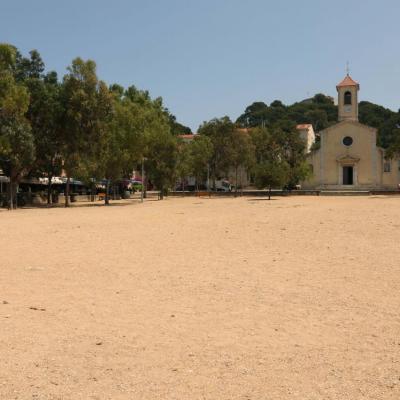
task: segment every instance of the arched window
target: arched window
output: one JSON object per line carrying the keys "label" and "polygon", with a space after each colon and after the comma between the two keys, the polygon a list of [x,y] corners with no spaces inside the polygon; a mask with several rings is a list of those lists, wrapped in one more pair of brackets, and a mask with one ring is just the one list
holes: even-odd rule
{"label": "arched window", "polygon": [[352,95],[350,91],[346,91],[344,95],[344,105],[351,105],[352,103]]}

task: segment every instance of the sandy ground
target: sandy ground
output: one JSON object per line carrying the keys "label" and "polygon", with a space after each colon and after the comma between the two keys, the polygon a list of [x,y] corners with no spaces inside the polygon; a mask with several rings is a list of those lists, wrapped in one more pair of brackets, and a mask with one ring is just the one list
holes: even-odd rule
{"label": "sandy ground", "polygon": [[289,197],[269,201],[248,198],[230,199],[179,198],[138,204],[62,209],[41,209],[0,212],[0,399],[138,399],[142,400],[253,399],[298,399],[304,400],[337,399],[400,399],[400,197]]}

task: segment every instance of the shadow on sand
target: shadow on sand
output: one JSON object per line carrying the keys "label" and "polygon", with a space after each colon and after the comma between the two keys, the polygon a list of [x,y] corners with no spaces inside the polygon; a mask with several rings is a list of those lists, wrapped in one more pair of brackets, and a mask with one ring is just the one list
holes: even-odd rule
{"label": "shadow on sand", "polygon": [[246,200],[250,202],[263,201],[275,201],[279,199],[274,198],[269,199],[267,198],[254,198],[252,199],[251,199]]}
{"label": "shadow on sand", "polygon": [[[110,203],[106,206],[104,202],[76,202],[70,203],[68,208],[72,209],[77,208],[84,208],[103,207],[107,208],[112,207],[121,207],[128,206],[136,204],[141,204],[140,199],[131,199],[129,200],[110,200]],[[16,211],[18,210],[51,209],[61,209],[66,208],[64,203],[58,203],[54,204],[49,204],[51,205],[46,204],[28,205],[18,207]],[[157,201],[157,198],[149,198],[144,200],[145,202],[152,201]],[[0,211],[10,211],[6,208],[0,208]]]}

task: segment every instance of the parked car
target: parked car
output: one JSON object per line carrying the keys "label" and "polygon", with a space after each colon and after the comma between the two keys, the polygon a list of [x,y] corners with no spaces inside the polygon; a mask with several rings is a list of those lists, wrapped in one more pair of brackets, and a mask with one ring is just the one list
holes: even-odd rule
{"label": "parked car", "polygon": [[216,192],[217,191],[229,192],[232,191],[232,185],[227,180],[223,179],[219,180],[216,180],[215,185]]}
{"label": "parked car", "polygon": [[143,183],[140,181],[132,181],[131,184],[134,191],[134,192],[139,191],[141,191],[143,186]]}

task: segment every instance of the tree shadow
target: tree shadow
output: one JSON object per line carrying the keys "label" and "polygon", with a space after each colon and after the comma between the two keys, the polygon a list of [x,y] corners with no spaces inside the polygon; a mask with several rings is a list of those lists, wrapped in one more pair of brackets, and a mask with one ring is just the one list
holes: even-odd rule
{"label": "tree shadow", "polygon": [[247,201],[253,202],[260,201],[275,201],[279,199],[274,198],[269,199],[267,198],[258,198],[256,199],[248,199]]}
{"label": "tree shadow", "polygon": [[[120,207],[129,206],[137,204],[140,204],[140,199],[131,199],[121,202],[117,202],[110,200],[110,203],[107,205],[102,202],[76,202],[70,203],[69,207],[65,207],[64,203],[58,203],[50,205],[46,204],[28,205],[20,206],[14,211],[23,210],[32,210],[36,209],[45,210],[59,209],[70,208],[68,209],[82,208],[105,207],[105,208],[112,207]],[[145,199],[145,202],[150,201],[157,201],[157,199]],[[6,208],[1,208],[0,211],[10,211]]]}

